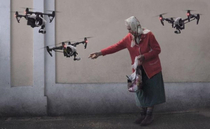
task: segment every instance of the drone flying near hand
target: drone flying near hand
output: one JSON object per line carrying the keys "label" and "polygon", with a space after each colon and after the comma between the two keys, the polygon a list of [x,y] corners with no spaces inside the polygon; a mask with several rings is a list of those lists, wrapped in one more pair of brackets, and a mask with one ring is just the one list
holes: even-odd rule
{"label": "drone flying near hand", "polygon": [[177,29],[174,31],[174,33],[179,34],[181,33],[181,30],[185,29],[185,24],[190,22],[194,20],[197,20],[197,25],[199,22],[200,18],[200,14],[191,14],[191,10],[187,10],[187,18],[183,19],[180,17],[178,17],[174,19],[173,17],[169,18],[164,18],[163,15],[167,13],[160,14],[159,17],[161,23],[164,27],[164,21],[166,21],[171,24],[172,24],[172,28],[173,28]]}
{"label": "drone flying near hand", "polygon": [[18,11],[15,12],[15,16],[18,23],[20,23],[20,20],[23,16],[27,21],[27,25],[31,26],[32,28],[37,27],[42,27],[39,29],[39,33],[45,34],[46,32],[45,28],[46,20],[42,17],[45,15],[47,15],[49,17],[50,21],[50,23],[52,22],[55,16],[55,11],[52,11],[51,15],[50,13],[35,12],[29,11],[29,8],[26,8],[25,11],[25,15],[22,15],[18,13]]}
{"label": "drone flying near hand", "polygon": [[[85,36],[84,41],[72,43],[70,41],[66,41],[62,42],[62,45],[57,47],[49,48],[49,46],[46,47],[47,51],[52,58],[52,50],[56,52],[61,52],[63,53],[65,57],[70,58],[72,56],[74,57],[74,61],[77,61],[81,59],[76,57],[78,54],[76,48],[76,46],[80,44],[84,44],[84,49],[88,48],[87,47],[87,42],[88,44],[87,38],[91,38],[90,37],[86,37]],[[69,44],[66,44],[67,43]]]}

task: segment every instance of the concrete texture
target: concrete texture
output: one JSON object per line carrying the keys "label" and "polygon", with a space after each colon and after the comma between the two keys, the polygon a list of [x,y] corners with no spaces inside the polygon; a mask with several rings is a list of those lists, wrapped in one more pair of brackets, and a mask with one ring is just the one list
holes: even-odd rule
{"label": "concrete texture", "polygon": [[[11,116],[34,115],[46,115],[46,109],[47,101],[46,96],[44,96],[44,86],[45,81],[44,72],[44,49],[41,50],[39,49],[44,47],[44,36],[36,33],[34,33],[34,37],[36,37],[34,40],[35,44],[34,42],[33,57],[33,84],[34,85],[13,87],[11,81],[11,43],[10,45],[11,39],[10,35],[11,33],[11,17],[9,16],[13,16],[11,10],[11,1],[5,1],[5,0],[0,2],[0,13],[3,19],[0,23],[1,28],[0,31],[1,38],[0,39],[1,43],[0,44],[0,80],[0,116]],[[45,3],[41,0],[32,1],[35,3],[33,3],[34,7],[40,7]],[[21,77],[21,74],[17,75]]]}
{"label": "concrete texture", "polygon": [[[84,50],[83,46],[78,46],[78,55],[82,59],[78,62],[72,62],[72,59],[65,59],[62,54],[56,52],[56,82],[61,83],[112,83],[125,82],[125,75],[131,73],[131,62],[129,53],[126,49],[119,52],[92,60],[88,59],[89,54],[99,51],[117,42],[127,35],[128,32],[124,22],[127,18],[134,15],[138,18],[142,26],[150,30],[154,33],[155,37],[160,45],[161,49],[160,57],[163,70],[163,75],[165,82],[210,82],[210,71],[209,67],[210,63],[209,59],[210,55],[209,51],[210,47],[209,43],[210,41],[208,35],[210,31],[208,12],[209,12],[210,0],[158,0],[155,2],[152,0],[143,1],[135,0],[105,0],[82,0],[78,1],[72,0],[55,1],[55,10],[62,12],[58,14],[55,21],[55,25],[49,24],[50,28],[55,27],[55,39],[56,43],[67,40],[75,41],[82,40],[83,36],[92,36],[93,38],[89,39],[87,49]],[[186,18],[186,9],[192,9],[195,14],[200,13],[202,14],[198,26],[195,20],[187,24],[181,34],[174,34],[174,28],[165,21],[165,26],[162,26],[159,20],[158,15],[162,13],[167,12],[163,17],[179,17]],[[48,6],[52,4],[52,2],[48,2]],[[53,45],[53,41],[48,43]]]}
{"label": "concrete texture", "polygon": [[197,110],[193,110],[184,112],[159,113],[155,113],[154,115],[154,119],[155,118],[152,124],[144,127],[142,127],[133,123],[138,116],[137,114],[123,114],[101,115],[93,115],[89,116],[85,115],[76,115],[78,116],[73,115],[64,117],[23,117],[19,118],[15,117],[16,118],[12,117],[1,118],[0,121],[0,128],[3,129],[59,129],[134,129],[138,128],[153,129],[209,129],[210,127],[209,120],[210,122],[210,110],[208,109],[201,109]]}
{"label": "concrete texture", "polygon": [[[42,48],[46,45],[55,44],[55,36],[56,30],[55,23],[56,19],[50,24],[46,25],[47,33],[44,37],[42,34],[37,33],[37,28],[34,28],[33,33],[33,72],[33,85],[12,87],[11,84],[11,29],[11,15],[10,13],[11,1],[2,0],[0,4],[0,14],[3,19],[0,23],[0,32],[1,36],[0,41],[0,110],[0,116],[61,116],[66,115],[70,116],[75,114],[84,115],[111,114],[115,113],[119,114],[124,113],[133,113],[138,112],[138,108],[136,107],[134,94],[127,92],[126,83],[98,83],[90,84],[92,83],[74,84],[70,83],[66,84],[56,83],[56,61],[55,57],[51,58]],[[188,83],[165,83],[166,97],[167,102],[161,105],[158,105],[155,109],[156,112],[181,111],[195,108],[210,107],[210,83],[201,82],[195,83]],[[33,0],[33,7],[40,10],[51,10],[55,9],[55,0]]]}
{"label": "concrete texture", "polygon": [[[53,86],[49,86],[47,90],[48,98],[48,114],[55,116],[63,115],[82,114],[101,114],[110,113],[108,114],[117,113],[125,113],[138,112],[138,108],[135,102],[135,94],[128,92],[126,88],[126,84],[119,83],[117,84],[88,84],[78,85],[80,84],[64,85],[65,84],[59,85],[57,84]],[[188,110],[194,108],[210,107],[210,87],[209,83],[165,83],[166,103],[156,106],[155,109],[158,112],[179,111]]]}

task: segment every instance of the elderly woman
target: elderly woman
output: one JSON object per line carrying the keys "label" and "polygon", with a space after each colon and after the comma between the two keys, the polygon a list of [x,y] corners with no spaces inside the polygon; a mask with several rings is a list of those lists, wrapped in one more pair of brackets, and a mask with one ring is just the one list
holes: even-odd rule
{"label": "elderly woman", "polygon": [[95,59],[102,55],[105,56],[105,55],[114,53],[124,49],[127,48],[130,54],[132,64],[134,64],[135,58],[135,57],[139,57],[138,58],[141,63],[140,70],[141,68],[142,78],[142,83],[143,87],[136,92],[136,93],[140,107],[140,117],[134,122],[143,126],[150,124],[153,120],[153,110],[155,105],[160,104],[165,102],[165,97],[164,84],[161,70],[162,70],[160,61],[159,56],[158,56],[161,50],[160,47],[153,34],[150,30],[141,27],[140,23],[136,17],[132,16],[131,17],[125,20],[126,25],[129,33],[120,41],[117,43],[106,48],[101,50],[100,52],[96,52],[89,55],[91,59]]}

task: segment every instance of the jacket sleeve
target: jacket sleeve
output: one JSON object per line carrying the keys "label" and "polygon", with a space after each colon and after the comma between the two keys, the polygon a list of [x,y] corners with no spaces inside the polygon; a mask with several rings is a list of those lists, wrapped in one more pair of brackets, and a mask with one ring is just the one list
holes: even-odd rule
{"label": "jacket sleeve", "polygon": [[105,55],[114,53],[126,48],[126,44],[129,40],[129,35],[128,35],[125,37],[117,43],[114,44],[108,47],[101,50],[102,55],[105,56]]}
{"label": "jacket sleeve", "polygon": [[154,35],[152,35],[154,34],[150,32],[149,35],[149,43],[150,51],[146,53],[144,53],[145,60],[149,60],[158,56],[158,55],[161,51],[161,49]]}

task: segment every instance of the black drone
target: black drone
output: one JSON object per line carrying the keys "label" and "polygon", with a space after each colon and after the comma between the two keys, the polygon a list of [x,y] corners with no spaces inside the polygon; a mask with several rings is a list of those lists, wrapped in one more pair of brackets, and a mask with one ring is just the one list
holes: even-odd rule
{"label": "black drone", "polygon": [[164,18],[163,15],[167,13],[160,14],[159,17],[161,23],[164,27],[164,21],[168,21],[167,22],[172,24],[172,28],[173,28],[177,29],[174,31],[174,33],[179,34],[181,33],[181,30],[185,29],[185,24],[190,22],[194,20],[197,20],[197,25],[199,22],[200,18],[200,14],[191,14],[191,10],[187,10],[187,18],[183,19],[180,17],[178,17],[174,19],[173,17],[169,18]]}
{"label": "black drone", "polygon": [[[57,47],[49,48],[49,46],[46,47],[47,51],[52,58],[52,50],[56,52],[61,52],[63,53],[65,57],[70,58],[72,56],[74,57],[74,61],[77,61],[81,59],[76,57],[78,54],[76,48],[76,46],[80,44],[84,44],[84,49],[86,49],[88,41],[87,42],[87,38],[91,38],[90,37],[86,37],[85,36],[84,41],[72,43],[69,41],[65,41],[60,43],[63,45]],[[67,43],[69,44],[66,44]]]}
{"label": "black drone", "polygon": [[29,8],[26,8],[25,11],[25,15],[22,15],[18,13],[18,11],[15,12],[15,16],[18,23],[20,23],[20,20],[23,16],[27,21],[27,25],[31,26],[32,28],[36,27],[40,27],[41,26],[40,30],[39,28],[39,33],[45,34],[46,33],[45,26],[46,20],[42,17],[45,15],[47,15],[49,17],[50,21],[50,23],[52,22],[55,16],[55,11],[52,11],[51,15],[50,13],[35,12],[29,11]]}

